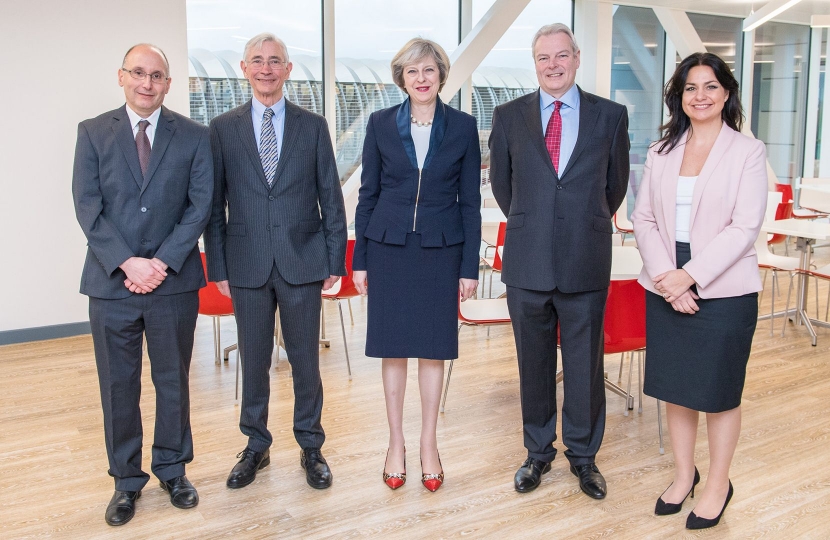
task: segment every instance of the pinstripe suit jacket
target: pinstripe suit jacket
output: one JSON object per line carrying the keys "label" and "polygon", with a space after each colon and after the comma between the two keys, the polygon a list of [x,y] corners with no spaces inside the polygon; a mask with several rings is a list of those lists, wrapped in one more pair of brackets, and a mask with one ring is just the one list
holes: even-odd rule
{"label": "pinstripe suit jacket", "polygon": [[286,100],[284,134],[280,157],[273,184],[268,186],[257,147],[251,113],[251,101],[216,118],[210,124],[211,147],[213,152],[215,181],[212,213],[204,236],[209,279],[213,281],[227,280],[234,287],[257,288],[265,284],[275,263],[283,279],[295,285],[324,280],[331,275],[346,276],[345,259],[347,228],[342,192],[326,121],[323,117],[302,109]]}

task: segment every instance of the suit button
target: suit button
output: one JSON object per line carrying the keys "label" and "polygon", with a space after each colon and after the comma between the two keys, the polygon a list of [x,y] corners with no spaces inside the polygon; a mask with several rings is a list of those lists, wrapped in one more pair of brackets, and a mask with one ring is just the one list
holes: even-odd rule
{"label": "suit button", "polygon": [[271,226],[269,225],[267,225],[266,228],[266,230],[270,231],[271,230]]}
{"label": "suit button", "polygon": [[147,208],[145,207],[143,207],[139,210],[143,213],[146,213],[147,212]]}
{"label": "suit button", "polygon": [[270,197],[269,195],[269,200],[271,201],[275,200],[275,198],[272,194]]}
{"label": "suit button", "polygon": [[148,242],[148,240],[144,239],[142,239],[141,242],[142,245],[146,245]]}
{"label": "suit button", "polygon": [[561,185],[557,184],[557,188],[558,190],[562,190],[564,188]]}

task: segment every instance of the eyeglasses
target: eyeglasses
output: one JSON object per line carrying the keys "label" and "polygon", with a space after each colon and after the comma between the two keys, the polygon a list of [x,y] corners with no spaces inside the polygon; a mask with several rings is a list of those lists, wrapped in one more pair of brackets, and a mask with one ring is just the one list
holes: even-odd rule
{"label": "eyeglasses", "polygon": [[264,68],[266,62],[272,70],[280,70],[284,68],[287,63],[280,59],[273,58],[266,61],[260,58],[256,58],[246,63],[257,70]]}
{"label": "eyeglasses", "polygon": [[120,68],[125,72],[129,73],[132,78],[138,80],[144,80],[148,75],[153,83],[162,83],[170,79],[162,73],[157,71],[152,73],[148,73],[141,68],[137,68],[132,70],[124,68]]}

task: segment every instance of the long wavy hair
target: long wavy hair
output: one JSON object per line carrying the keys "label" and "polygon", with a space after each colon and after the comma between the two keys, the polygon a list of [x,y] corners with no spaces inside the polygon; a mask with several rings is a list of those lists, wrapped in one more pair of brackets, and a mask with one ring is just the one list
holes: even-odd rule
{"label": "long wavy hair", "polygon": [[661,139],[655,143],[660,154],[668,153],[678,145],[683,134],[692,128],[690,119],[683,109],[682,104],[682,98],[689,71],[695,66],[707,66],[712,69],[719,83],[728,93],[728,98],[721,112],[721,118],[729,127],[736,131],[740,131],[744,121],[744,117],[739,95],[739,85],[727,64],[717,55],[710,53],[698,53],[692,54],[681,61],[671,78],[666,84],[664,90],[664,100],[669,112],[669,120],[659,128],[662,134]]}

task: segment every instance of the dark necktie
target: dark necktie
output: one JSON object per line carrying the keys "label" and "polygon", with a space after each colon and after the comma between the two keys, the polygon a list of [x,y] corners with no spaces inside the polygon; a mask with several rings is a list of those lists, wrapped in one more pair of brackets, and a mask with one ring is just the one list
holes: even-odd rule
{"label": "dark necktie", "polygon": [[138,132],[136,136],[136,143],[140,165],[141,170],[143,177],[146,173],[150,157],[151,147],[149,139],[146,133],[146,129],[149,125],[149,121],[145,120],[140,120],[138,124]]}
{"label": "dark necktie", "polygon": [[562,105],[562,101],[554,101],[554,110],[549,120],[545,134],[545,143],[554,168],[558,175],[559,171],[559,163],[561,143],[562,133],[562,121],[560,111]]}
{"label": "dark necktie", "polygon": [[260,156],[264,172],[269,186],[273,183],[278,162],[279,156],[276,137],[272,119],[274,112],[272,108],[267,108],[264,113],[261,127],[260,148]]}

